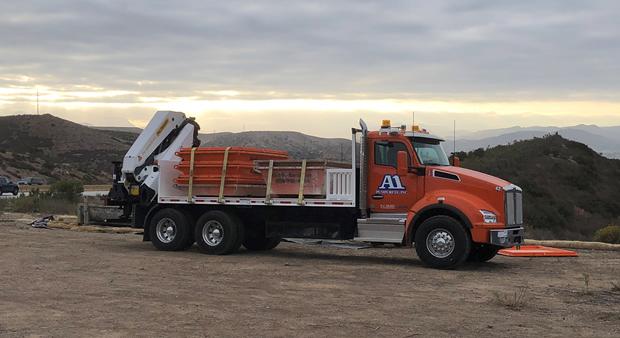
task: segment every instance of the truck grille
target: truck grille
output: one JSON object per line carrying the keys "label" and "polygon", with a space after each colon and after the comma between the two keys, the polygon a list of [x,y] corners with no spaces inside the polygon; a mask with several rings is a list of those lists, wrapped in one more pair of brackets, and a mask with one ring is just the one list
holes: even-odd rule
{"label": "truck grille", "polygon": [[506,227],[510,227],[524,224],[523,223],[522,200],[522,192],[520,188],[514,185],[504,187],[505,195],[505,221]]}

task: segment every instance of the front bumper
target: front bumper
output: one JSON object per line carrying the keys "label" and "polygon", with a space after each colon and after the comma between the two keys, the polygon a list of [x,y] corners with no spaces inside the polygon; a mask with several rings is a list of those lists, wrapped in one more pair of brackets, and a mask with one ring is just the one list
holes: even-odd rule
{"label": "front bumper", "polygon": [[524,227],[519,227],[517,228],[510,228],[504,229],[490,230],[490,244],[505,247],[511,247],[520,244],[524,243]]}

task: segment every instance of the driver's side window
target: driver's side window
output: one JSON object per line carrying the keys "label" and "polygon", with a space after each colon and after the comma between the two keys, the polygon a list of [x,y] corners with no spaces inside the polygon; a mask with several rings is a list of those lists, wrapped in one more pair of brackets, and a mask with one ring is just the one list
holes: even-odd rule
{"label": "driver's side window", "polygon": [[411,166],[410,154],[405,144],[400,142],[379,141],[375,142],[374,151],[374,165],[390,166],[396,168],[397,168],[397,155],[399,151],[405,151],[407,154],[407,160],[408,166]]}

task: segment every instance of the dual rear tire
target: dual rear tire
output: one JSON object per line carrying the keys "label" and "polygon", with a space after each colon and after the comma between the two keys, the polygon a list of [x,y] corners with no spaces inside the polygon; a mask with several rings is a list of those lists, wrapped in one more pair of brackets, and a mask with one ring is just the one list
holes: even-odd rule
{"label": "dual rear tire", "polygon": [[201,251],[207,254],[222,255],[231,253],[238,250],[245,238],[245,229],[242,221],[238,218],[222,211],[209,211],[202,215],[197,221],[192,217],[179,210],[171,208],[166,208],[157,212],[150,221],[149,232],[152,244],[160,251],[175,251],[187,249],[196,242]]}
{"label": "dual rear tire", "polygon": [[243,224],[240,219],[221,211],[215,210],[206,213],[199,218],[195,228],[195,236],[196,242],[202,252],[207,254],[220,255],[228,254],[238,250],[245,237],[245,229]]}
{"label": "dual rear tire", "polygon": [[150,222],[149,233],[151,241],[156,248],[161,251],[176,251],[184,249],[193,244],[192,226],[187,215],[180,211],[175,209],[168,208],[159,211],[154,215]]}

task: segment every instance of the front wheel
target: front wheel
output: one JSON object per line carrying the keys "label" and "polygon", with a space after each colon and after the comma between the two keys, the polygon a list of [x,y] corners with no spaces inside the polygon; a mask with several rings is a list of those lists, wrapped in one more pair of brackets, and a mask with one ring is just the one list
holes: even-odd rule
{"label": "front wheel", "polygon": [[424,221],[420,226],[415,235],[415,249],[420,259],[429,267],[439,269],[452,269],[457,267],[467,259],[471,249],[471,237],[469,231],[461,225],[458,221],[451,217],[441,215],[432,217]]}

